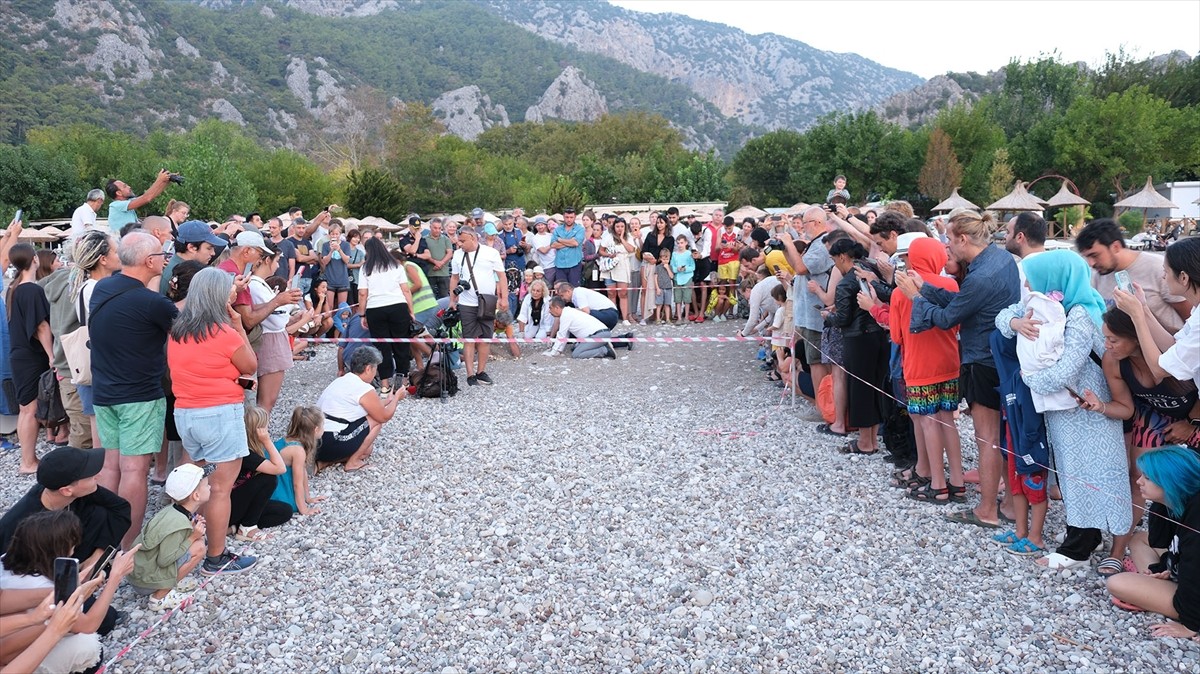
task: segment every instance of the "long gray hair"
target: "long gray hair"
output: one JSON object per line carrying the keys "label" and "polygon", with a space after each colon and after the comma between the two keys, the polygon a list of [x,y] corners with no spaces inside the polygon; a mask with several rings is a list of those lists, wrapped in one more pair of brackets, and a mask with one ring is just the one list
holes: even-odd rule
{"label": "long gray hair", "polygon": [[224,270],[209,267],[200,271],[192,278],[184,307],[174,322],[171,329],[171,338],[179,342],[185,342],[189,339],[202,342],[214,335],[220,325],[231,325],[227,310],[233,280],[231,275]]}

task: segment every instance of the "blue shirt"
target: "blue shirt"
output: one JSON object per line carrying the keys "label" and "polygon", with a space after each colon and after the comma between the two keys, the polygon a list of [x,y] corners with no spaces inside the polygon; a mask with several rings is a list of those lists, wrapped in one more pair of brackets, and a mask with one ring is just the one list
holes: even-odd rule
{"label": "blue shirt", "polygon": [[825,304],[816,294],[809,292],[806,281],[813,280],[819,286],[827,290],[834,263],[823,240],[825,235],[824,233],[812,240],[802,257],[803,262],[809,271],[804,275],[797,275],[793,280],[793,298],[798,298],[794,305],[793,323],[797,327],[821,332],[825,326],[824,318],[817,307]]}
{"label": "blue shirt", "polygon": [[994,365],[989,339],[994,329],[997,313],[1020,300],[1020,282],[1017,266],[1011,254],[994,244],[985,248],[970,264],[958,292],[950,292],[927,283],[922,285],[920,295],[913,300],[910,328],[914,333],[937,327],[945,330],[959,325],[961,363]]}
{"label": "blue shirt", "polygon": [[[522,233],[515,228],[511,231],[506,231],[502,229],[499,233],[499,237],[504,244],[506,254],[504,260],[506,269],[511,268],[515,268],[524,271],[526,263],[524,249],[519,246],[522,240]],[[516,253],[508,253],[507,249],[511,247],[515,248]]]}
{"label": "blue shirt", "polygon": [[[674,275],[675,285],[680,286],[685,286],[691,283],[694,274],[695,266],[695,260],[692,258],[690,250],[681,252],[677,251],[672,253],[671,258],[671,265]],[[679,271],[682,266],[684,271]]]}
{"label": "blue shirt", "polygon": [[108,217],[108,226],[111,232],[115,234],[119,233],[120,229],[126,225],[137,220],[137,216],[136,211],[130,210],[128,207],[131,200],[126,200],[122,201],[114,201],[109,204]]}
{"label": "blue shirt", "polygon": [[577,241],[578,245],[573,247],[569,246],[556,249],[555,267],[561,269],[568,269],[582,264],[583,251],[582,247],[586,237],[583,226],[576,222],[569,230],[563,225],[558,225],[553,231],[551,240],[552,244],[558,240],[571,238]]}

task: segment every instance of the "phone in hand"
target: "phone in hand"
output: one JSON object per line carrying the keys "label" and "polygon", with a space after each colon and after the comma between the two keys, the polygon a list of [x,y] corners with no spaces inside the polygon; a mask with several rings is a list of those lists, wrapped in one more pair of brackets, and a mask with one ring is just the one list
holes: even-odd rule
{"label": "phone in hand", "polygon": [[103,554],[99,559],[88,575],[84,582],[86,583],[96,578],[102,572],[108,572],[118,551],[114,546],[108,546]]}
{"label": "phone in hand", "polygon": [[55,604],[66,602],[78,587],[78,560],[70,557],[57,557],[54,562],[54,600]]}
{"label": "phone in hand", "polygon": [[18,222],[22,221],[23,215],[23,209],[18,209],[15,214],[13,220]]}
{"label": "phone in hand", "polygon": [[870,295],[870,287],[867,281],[862,279],[858,280],[861,292],[865,294]]}
{"label": "phone in hand", "polygon": [[253,267],[253,263],[247,263],[244,270],[244,277],[249,278],[252,274]]}
{"label": "phone in hand", "polygon": [[1116,271],[1114,275],[1117,287],[1123,291],[1131,293],[1134,291],[1131,279],[1127,270],[1120,270],[1120,271]]}
{"label": "phone in hand", "polygon": [[243,389],[254,391],[256,387],[256,379],[250,376],[244,375],[238,377],[236,381]]}
{"label": "phone in hand", "polygon": [[1087,402],[1084,398],[1075,391],[1069,387],[1064,387],[1067,392],[1081,404]]}

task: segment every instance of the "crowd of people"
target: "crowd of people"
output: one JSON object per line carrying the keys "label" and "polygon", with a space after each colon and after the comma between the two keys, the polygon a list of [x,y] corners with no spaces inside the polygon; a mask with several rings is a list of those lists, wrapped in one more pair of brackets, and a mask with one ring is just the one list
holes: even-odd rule
{"label": "crowd of people", "polygon": [[[968,503],[968,481],[978,484],[979,503],[947,514],[946,520],[997,530],[991,540],[1052,570],[1085,566],[1107,531],[1112,543],[1098,569],[1122,608],[1155,611],[1178,621],[1154,628],[1161,635],[1192,636],[1200,625],[1200,311],[1200,238],[1182,238],[1161,255],[1128,249],[1114,220],[1094,220],[1077,236],[1075,250],[1045,250],[1046,222],[1030,212],[1009,220],[1000,246],[989,215],[959,210],[929,226],[902,201],[878,209],[852,208],[841,176],[822,205],[741,223],[716,208],[705,222],[671,207],[648,221],[589,211],[528,218],[518,209],[494,222],[477,208],[465,222],[412,215],[394,247],[367,229],[346,229],[332,205],[308,221],[299,208],[277,217],[236,216],[217,226],[189,218],[188,205],[172,200],[165,216],[136,216],[170,181],[165,172],[142,196],[118,180],[87,195],[61,259],[17,240],[23,223],[13,222],[0,239],[0,268],[15,270],[5,295],[5,399],[18,410],[19,473],[36,481],[0,521],[0,614],[15,617],[0,626],[0,664],[41,662],[42,671],[86,671],[100,662],[99,639],[123,618],[111,604],[117,585],[126,579],[153,612],[178,608],[201,576],[249,572],[258,560],[230,552],[227,540],[264,542],[267,530],[321,509],[309,479],[334,465],[352,473],[368,465],[383,427],[414,388],[407,379],[439,356],[430,333],[452,323],[462,348],[451,351],[471,386],[491,384],[489,337],[546,338],[550,355],[615,359],[617,348],[633,348],[632,324],[745,320],[737,336],[759,339],[767,377],[817,403],[802,415],[822,433],[846,439],[843,454],[887,454],[897,467],[889,483],[914,500],[937,505]],[[286,432],[272,435],[268,424],[290,368],[312,355],[308,339],[341,340],[337,375],[312,404],[294,408]],[[84,583],[57,608],[49,599],[56,557],[76,557]],[[1061,498],[1068,530],[1053,552],[1044,532],[1048,503]],[[979,467],[965,467],[955,420],[964,412],[972,418]],[[62,423],[38,416],[46,399],[61,401]],[[149,514],[151,485],[170,502]],[[1154,502],[1146,531],[1137,530],[1146,501]],[[41,424],[53,449],[36,453]],[[94,217],[110,198],[108,227]]]}
{"label": "crowd of people", "polygon": [[[1200,237],[1181,238],[1161,254],[1130,249],[1114,219],[1090,221],[1069,248],[1046,249],[1047,223],[1036,213],[1021,213],[1000,227],[986,214],[961,209],[931,225],[914,217],[908,203],[894,201],[877,210],[851,208],[832,200],[807,209],[773,238],[787,262],[774,267],[765,258],[738,272],[753,283],[745,293],[751,312],[739,334],[759,337],[767,378],[810,399],[815,405],[802,415],[818,432],[845,439],[842,454],[883,455],[896,466],[889,483],[913,500],[950,508],[945,520],[994,530],[988,540],[1051,571],[1085,567],[1108,533],[1111,542],[1094,571],[1108,582],[1114,604],[1127,610],[1158,612],[1172,621],[1153,627],[1158,636],[1193,637],[1200,631],[1200,313]],[[965,469],[956,418],[969,413],[979,460],[976,470]],[[1050,501],[1061,501],[1067,525],[1055,548],[1044,529]],[[975,506],[952,508],[970,502],[969,483],[975,483],[979,498]]]}

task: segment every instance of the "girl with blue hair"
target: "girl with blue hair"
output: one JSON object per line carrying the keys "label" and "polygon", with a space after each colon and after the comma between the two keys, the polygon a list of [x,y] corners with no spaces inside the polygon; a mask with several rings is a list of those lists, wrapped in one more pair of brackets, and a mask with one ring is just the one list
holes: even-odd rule
{"label": "girl with blue hair", "polygon": [[1151,547],[1147,534],[1138,532],[1130,544],[1131,555],[1138,572],[1120,573],[1109,578],[1107,584],[1115,604],[1123,608],[1150,611],[1163,615],[1172,620],[1151,627],[1153,636],[1191,638],[1200,633],[1200,454],[1182,446],[1171,446],[1146,452],[1136,462],[1143,475],[1138,481],[1142,499],[1165,505],[1170,519],[1152,518],[1151,529],[1164,528],[1169,545],[1166,549]]}
{"label": "girl with blue hair", "polygon": [[[1084,406],[1063,410],[1046,410],[1044,417],[1056,469],[1063,478],[1059,482],[1066,513],[1067,535],[1056,551],[1038,560],[1038,564],[1049,569],[1071,569],[1087,564],[1092,552],[1102,543],[1102,528],[1119,537],[1129,533],[1132,528],[1132,513],[1128,505],[1108,495],[1129,493],[1129,471],[1121,421]],[[1063,352],[1058,361],[1037,371],[1022,372],[1022,378],[1034,394],[1049,395],[1066,391],[1080,394],[1091,391],[1102,404],[1112,402],[1110,389],[1098,361],[1105,348],[1101,327],[1105,303],[1090,284],[1090,270],[1085,260],[1071,250],[1054,250],[1025,259],[1022,263],[1029,290],[1060,299],[1066,315]],[[1020,302],[998,313],[995,325],[1007,339],[1018,333],[1025,337],[1036,336],[1038,322],[1026,316],[1026,307]],[[1097,570],[1102,575],[1120,572],[1124,549],[1112,551]]]}

